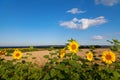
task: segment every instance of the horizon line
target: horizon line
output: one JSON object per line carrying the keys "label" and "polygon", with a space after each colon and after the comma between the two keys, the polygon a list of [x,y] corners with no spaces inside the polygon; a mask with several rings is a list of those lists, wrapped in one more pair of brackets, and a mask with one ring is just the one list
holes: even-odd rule
{"label": "horizon line", "polygon": [[[32,47],[36,48],[51,48],[49,47],[61,48],[65,47],[65,45],[39,45],[35,46]],[[112,45],[80,45],[80,47],[85,48],[92,46],[99,47],[110,47]],[[31,46],[0,46],[0,48],[29,48]]]}

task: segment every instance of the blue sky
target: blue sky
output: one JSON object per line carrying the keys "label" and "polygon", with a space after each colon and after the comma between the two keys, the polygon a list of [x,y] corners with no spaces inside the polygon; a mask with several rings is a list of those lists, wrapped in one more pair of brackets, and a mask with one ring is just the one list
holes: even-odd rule
{"label": "blue sky", "polygon": [[109,44],[106,40],[116,39],[120,39],[120,0],[0,0],[0,46],[12,46],[41,45],[61,45],[65,44],[68,40],[72,38],[78,41],[80,45],[100,45]]}

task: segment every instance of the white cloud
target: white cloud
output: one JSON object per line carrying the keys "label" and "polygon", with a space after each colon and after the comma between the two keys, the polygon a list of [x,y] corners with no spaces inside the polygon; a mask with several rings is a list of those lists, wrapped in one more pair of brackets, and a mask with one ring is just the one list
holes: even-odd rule
{"label": "white cloud", "polygon": [[72,21],[67,21],[69,22],[64,22],[60,23],[61,26],[65,26],[69,28],[77,28],[77,24],[76,24]]}
{"label": "white cloud", "polygon": [[70,28],[82,29],[83,30],[89,28],[89,27],[98,25],[106,23],[108,21],[102,16],[92,19],[83,18],[81,19],[74,18],[70,21],[65,21],[60,23],[60,26],[64,26]]}
{"label": "white cloud", "polygon": [[85,11],[80,10],[77,8],[71,8],[73,9],[66,11],[69,13],[75,14],[80,13],[85,13]]}
{"label": "white cloud", "polygon": [[108,6],[112,6],[118,3],[119,3],[120,0],[95,0],[95,3],[98,4],[102,4]]}
{"label": "white cloud", "polygon": [[93,36],[93,39],[96,40],[102,40],[104,37],[100,35],[96,35],[98,36]]}

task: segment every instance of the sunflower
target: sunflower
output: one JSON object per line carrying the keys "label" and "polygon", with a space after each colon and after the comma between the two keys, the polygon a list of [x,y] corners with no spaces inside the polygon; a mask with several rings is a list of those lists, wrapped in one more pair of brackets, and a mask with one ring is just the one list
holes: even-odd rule
{"label": "sunflower", "polygon": [[0,52],[0,58],[1,56],[1,50]]}
{"label": "sunflower", "polygon": [[94,60],[93,59],[93,53],[92,52],[88,52],[87,55],[87,59],[90,61]]}
{"label": "sunflower", "polygon": [[5,51],[0,51],[0,55],[5,55]]}
{"label": "sunflower", "polygon": [[19,59],[22,58],[22,54],[21,51],[20,51],[17,49],[16,49],[13,54],[13,58],[15,59]]}
{"label": "sunflower", "polygon": [[107,63],[108,64],[112,64],[110,63],[115,62],[115,54],[111,51],[104,51],[102,55],[102,58],[103,62]]}
{"label": "sunflower", "polygon": [[73,53],[77,53],[79,46],[79,44],[74,40],[69,42],[68,47],[69,51]]}
{"label": "sunflower", "polygon": [[6,55],[7,53],[8,52],[4,49],[5,50],[0,51],[0,55]]}
{"label": "sunflower", "polygon": [[60,58],[63,58],[64,57],[66,52],[65,49],[61,49],[60,54]]}

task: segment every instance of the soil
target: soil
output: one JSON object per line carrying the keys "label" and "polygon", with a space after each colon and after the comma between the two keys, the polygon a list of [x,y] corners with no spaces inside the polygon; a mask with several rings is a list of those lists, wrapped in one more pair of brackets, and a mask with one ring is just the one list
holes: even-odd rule
{"label": "soil", "polygon": [[[23,53],[23,57],[25,57],[25,56],[29,58],[25,59],[21,59],[23,60],[30,61],[34,63],[36,63],[40,66],[43,66],[48,60],[43,57],[45,55],[49,55],[50,51],[46,50],[38,50],[40,51],[27,52]],[[98,60],[101,59],[102,52],[106,50],[109,50],[109,48],[98,48],[93,51],[94,53],[94,57],[95,55],[98,59],[97,63],[98,62],[102,60]],[[87,49],[80,49],[80,51],[76,54],[78,55],[85,59],[86,59],[86,53],[91,50]],[[3,57],[7,60],[11,60],[14,58],[11,56],[1,56]],[[115,59],[119,60],[120,58],[120,56],[116,56],[118,57]],[[67,52],[68,52],[68,51],[67,50]]]}

